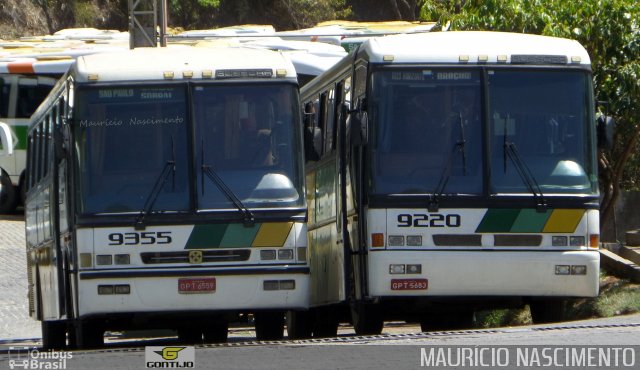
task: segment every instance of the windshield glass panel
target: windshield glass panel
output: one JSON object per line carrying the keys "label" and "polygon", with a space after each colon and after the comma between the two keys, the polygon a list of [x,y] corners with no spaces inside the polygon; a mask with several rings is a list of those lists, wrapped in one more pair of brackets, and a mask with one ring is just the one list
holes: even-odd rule
{"label": "windshield glass panel", "polygon": [[488,89],[489,123],[491,147],[491,181],[493,193],[530,193],[526,183],[518,173],[516,160],[510,159],[505,150],[509,146],[517,151],[521,165],[528,168],[544,194],[561,193],[591,193],[597,191],[594,161],[592,157],[592,134],[587,123],[591,122],[588,75],[582,71],[516,70],[497,70],[488,71]]}
{"label": "windshield glass panel", "polygon": [[189,209],[187,130],[187,106],[184,87],[98,87],[84,88],[78,92],[78,104],[75,122],[80,194],[79,209],[83,213],[141,212],[157,181],[164,182],[151,211],[180,211]]}
{"label": "windshield glass panel", "polygon": [[371,116],[372,141],[369,145],[372,149],[372,192],[376,194],[432,194],[437,193],[478,194],[482,192],[482,148],[481,91],[480,72],[467,69],[433,69],[407,69],[375,72],[373,76],[373,99],[368,103]]}
{"label": "windshield glass panel", "polygon": [[195,130],[198,201],[198,209],[226,209],[235,207],[228,194],[221,190],[215,180],[204,173],[203,166],[210,168],[238,199],[248,208],[258,208],[298,206],[303,204],[302,185],[301,148],[297,145],[300,141],[297,89],[293,84],[263,85],[196,85],[192,93]]}

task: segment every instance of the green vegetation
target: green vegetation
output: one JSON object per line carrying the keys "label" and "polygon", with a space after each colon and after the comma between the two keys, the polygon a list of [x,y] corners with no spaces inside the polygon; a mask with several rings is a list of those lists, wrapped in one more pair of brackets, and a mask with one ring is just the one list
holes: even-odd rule
{"label": "green vegetation", "polygon": [[[601,283],[599,296],[594,298],[569,300],[565,313],[567,320],[579,320],[615,316],[640,312],[640,284],[633,283],[607,274],[603,271],[600,278]],[[532,322],[528,307],[521,309],[509,309],[481,311],[476,313],[476,328],[488,328],[509,326],[530,325]]]}

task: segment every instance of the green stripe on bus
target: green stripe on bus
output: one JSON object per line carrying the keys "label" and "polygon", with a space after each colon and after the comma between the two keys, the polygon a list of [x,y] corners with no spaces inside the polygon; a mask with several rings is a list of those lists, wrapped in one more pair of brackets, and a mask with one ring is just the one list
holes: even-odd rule
{"label": "green stripe on bus", "polygon": [[544,228],[547,221],[551,215],[553,211],[551,210],[547,210],[544,212],[539,212],[534,209],[521,209],[519,214],[514,223],[510,231],[516,233],[538,233],[542,232]]}
{"label": "green stripe on bus", "polygon": [[205,225],[195,225],[184,249],[205,249],[216,248],[220,246],[220,243],[226,231],[228,224],[209,224]]}
{"label": "green stripe on bus", "polygon": [[488,209],[475,232],[477,233],[510,232],[513,225],[520,212],[520,209]]}
{"label": "green stripe on bus", "polygon": [[17,138],[17,142],[14,148],[14,149],[21,150],[26,150],[27,148],[27,140],[28,126],[16,125],[17,126],[12,126],[12,128]]}
{"label": "green stripe on bus", "polygon": [[232,248],[251,247],[251,245],[256,236],[261,225],[259,222],[248,227],[242,224],[230,224],[227,229],[223,238],[220,243],[220,248]]}

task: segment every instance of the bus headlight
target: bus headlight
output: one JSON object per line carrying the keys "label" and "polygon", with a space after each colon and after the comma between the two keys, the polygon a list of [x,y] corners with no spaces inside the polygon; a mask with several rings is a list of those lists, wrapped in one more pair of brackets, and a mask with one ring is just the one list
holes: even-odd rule
{"label": "bus headlight", "polygon": [[567,236],[552,236],[552,246],[567,246]]}
{"label": "bus headlight", "polygon": [[260,259],[263,260],[275,260],[276,258],[276,251],[274,250],[260,250]]}
{"label": "bus headlight", "polygon": [[112,259],[113,261],[112,255],[96,255],[96,265],[111,265],[113,264]]}
{"label": "bus headlight", "polygon": [[586,245],[585,238],[584,236],[571,236],[569,240],[569,245],[575,247],[582,247]]}
{"label": "bus headlight", "polygon": [[292,260],[293,258],[293,250],[291,249],[279,249],[277,253],[278,255],[278,259],[281,260]]}
{"label": "bus headlight", "polygon": [[406,237],[406,242],[407,246],[422,246],[422,236],[420,235],[410,235]]}
{"label": "bus headlight", "polygon": [[400,235],[389,235],[388,238],[388,245],[391,246],[404,246],[404,236]]}

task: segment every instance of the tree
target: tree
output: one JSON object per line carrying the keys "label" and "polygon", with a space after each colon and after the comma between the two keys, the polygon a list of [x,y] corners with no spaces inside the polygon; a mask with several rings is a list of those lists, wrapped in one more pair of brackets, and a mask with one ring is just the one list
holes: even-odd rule
{"label": "tree", "polygon": [[576,39],[588,50],[592,62],[594,85],[597,100],[609,103],[608,111],[618,122],[613,149],[598,153],[602,196],[601,206],[602,222],[610,218],[621,187],[637,189],[640,185],[640,143],[640,22],[640,4],[635,0],[594,0],[576,1],[554,0],[469,0],[465,1],[447,0],[432,0],[426,2],[420,11],[423,19],[437,19],[440,28],[448,26],[453,30],[490,30],[531,33]]}

